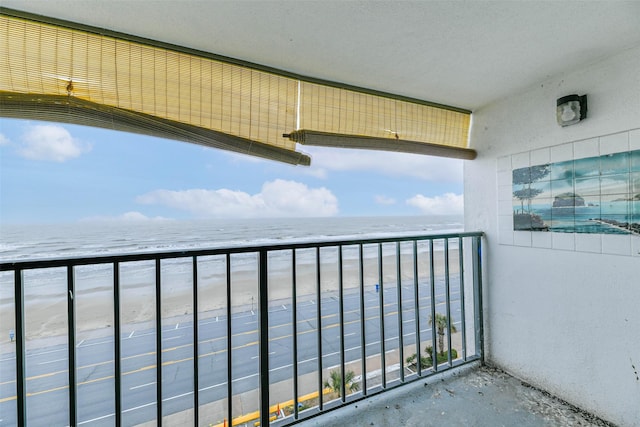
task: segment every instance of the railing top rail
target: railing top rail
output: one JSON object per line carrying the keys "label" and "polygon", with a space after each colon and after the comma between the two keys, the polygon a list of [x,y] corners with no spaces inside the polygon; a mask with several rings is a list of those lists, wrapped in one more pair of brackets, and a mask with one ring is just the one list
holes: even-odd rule
{"label": "railing top rail", "polygon": [[113,255],[92,256],[23,260],[10,260],[0,261],[0,271],[26,270],[31,269],[103,264],[118,262],[122,263],[140,261],[150,261],[158,259],[168,259],[210,256],[232,254],[301,249],[372,244],[399,242],[424,241],[470,237],[481,237],[485,233],[479,231],[475,232],[467,232],[436,234],[413,235],[377,238],[355,239],[346,239],[294,242],[245,246],[231,246],[219,248],[147,252]]}

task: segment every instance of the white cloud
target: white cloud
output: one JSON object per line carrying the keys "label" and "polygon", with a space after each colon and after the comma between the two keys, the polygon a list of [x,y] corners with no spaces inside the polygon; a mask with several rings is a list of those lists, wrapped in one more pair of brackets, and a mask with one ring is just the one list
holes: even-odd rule
{"label": "white cloud", "polygon": [[29,159],[62,162],[79,156],[83,153],[90,151],[91,146],[72,137],[70,133],[63,127],[55,125],[37,125],[29,128],[22,136],[21,146],[17,152],[22,156]]}
{"label": "white cloud", "polygon": [[423,214],[432,215],[457,214],[463,214],[464,207],[463,202],[463,195],[457,195],[453,193],[446,193],[442,196],[428,197],[419,194],[407,200],[406,203],[419,209]]}
{"label": "white cloud", "polygon": [[10,140],[4,135],[0,133],[0,146],[7,145],[10,143]]}
{"label": "white cloud", "polygon": [[[462,160],[405,153],[350,149],[305,146],[304,150],[311,158],[311,165],[307,167],[300,167],[300,172],[305,175],[311,176],[321,179],[326,179],[329,171],[368,171],[380,173],[390,176],[398,177],[407,176],[435,182],[462,182]],[[260,162],[265,162],[266,160],[251,156],[232,153],[227,153],[233,161]]]}
{"label": "white cloud", "polygon": [[392,205],[396,204],[396,200],[383,195],[376,195],[375,197],[375,201],[377,204],[384,205]]}
{"label": "white cloud", "polygon": [[98,216],[90,217],[82,219],[82,221],[117,222],[135,222],[158,221],[170,221],[170,219],[158,216],[156,217],[149,217],[139,212],[135,211],[131,211],[117,216]]}
{"label": "white cloud", "polygon": [[[327,179],[328,175],[327,170],[323,168],[318,168],[311,166],[313,167],[302,167],[305,169],[301,169],[305,175],[311,176],[318,179]],[[312,160],[312,164],[313,166],[313,162]]]}
{"label": "white cloud", "polygon": [[312,159],[310,168],[310,172],[316,170],[324,174],[328,171],[364,171],[375,172],[391,176],[407,176],[435,182],[462,182],[462,170],[463,164],[462,160],[395,152],[383,152],[366,150],[340,149],[317,147],[305,147]]}
{"label": "white cloud", "polygon": [[261,192],[254,195],[245,192],[226,189],[211,190],[201,189],[193,189],[178,191],[160,189],[137,197],[137,202],[145,204],[157,204],[188,211],[199,217],[223,217],[244,218],[267,217],[313,217],[332,216],[338,214],[338,207],[337,198],[326,188],[310,188],[301,183],[279,179],[264,183]]}
{"label": "white cloud", "polygon": [[[229,158],[232,163],[244,162],[255,163],[266,163],[270,161],[270,160],[262,158],[257,156],[229,151],[222,150],[223,153]],[[204,150],[211,150],[207,147],[204,147]]]}

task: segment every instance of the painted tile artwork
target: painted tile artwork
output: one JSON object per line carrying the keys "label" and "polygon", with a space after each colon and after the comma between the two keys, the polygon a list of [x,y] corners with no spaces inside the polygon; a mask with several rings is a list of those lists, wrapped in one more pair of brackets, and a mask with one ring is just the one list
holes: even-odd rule
{"label": "painted tile artwork", "polygon": [[575,233],[628,234],[640,234],[640,150],[533,166],[512,170],[513,212],[513,229],[523,231],[547,231]]}

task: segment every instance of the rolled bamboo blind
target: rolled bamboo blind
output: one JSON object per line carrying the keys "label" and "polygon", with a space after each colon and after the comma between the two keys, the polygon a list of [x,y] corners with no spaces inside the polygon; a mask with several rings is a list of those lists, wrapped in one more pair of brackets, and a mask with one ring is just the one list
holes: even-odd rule
{"label": "rolled bamboo blind", "polygon": [[304,129],[328,133],[382,138],[390,141],[404,139],[466,150],[470,113],[302,80],[294,76],[221,60],[186,49],[172,49],[161,43],[155,44],[120,37],[116,34],[68,23],[64,25],[3,13],[0,17],[0,116],[22,117],[92,125],[176,139],[307,166],[310,158],[296,150],[296,141],[283,137],[283,133]]}

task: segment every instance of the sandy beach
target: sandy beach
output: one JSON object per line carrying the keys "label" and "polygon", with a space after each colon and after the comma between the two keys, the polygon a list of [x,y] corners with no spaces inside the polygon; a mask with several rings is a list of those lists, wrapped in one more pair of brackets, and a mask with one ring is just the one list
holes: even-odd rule
{"label": "sandy beach", "polygon": [[[113,295],[112,274],[106,274],[100,279],[93,279],[90,286],[78,280],[75,298],[76,308],[77,340],[113,333]],[[48,338],[63,337],[67,334],[67,316],[66,283],[51,285],[55,289],[32,298],[26,289],[25,313],[26,335],[27,341],[45,342]],[[121,274],[121,323],[123,333],[129,329],[152,328],[155,317],[155,287],[153,273],[145,280],[138,278],[129,280],[125,274]],[[191,321],[193,312],[192,273],[190,268],[174,272],[170,270],[162,276],[162,322]],[[198,317],[203,318],[226,314],[226,270],[223,262],[198,278]],[[258,298],[257,265],[253,268],[232,269],[231,284],[233,312],[256,310]],[[290,304],[292,296],[292,273],[290,267],[270,267],[268,282],[270,304]],[[296,286],[298,301],[316,298],[317,268],[313,257],[299,257],[297,261]],[[339,287],[338,256],[325,256],[321,264],[321,292],[323,296],[337,295]],[[14,328],[13,290],[3,286],[0,319],[4,336],[2,343],[9,343],[8,331]],[[360,285],[357,256],[344,256],[342,281],[345,291],[352,290]],[[396,286],[398,274],[396,254],[386,252],[383,257],[382,280],[384,286]],[[377,256],[365,255],[363,273],[365,287],[373,287],[380,281]],[[400,280],[414,282],[413,256],[408,249],[403,248],[400,265]],[[428,252],[421,250],[418,257],[418,270],[420,283],[428,283],[430,273]],[[445,273],[444,251],[434,250],[434,273],[437,278]],[[456,276],[459,272],[458,251],[456,247],[449,250],[449,273]],[[3,345],[2,352],[8,349]]]}

